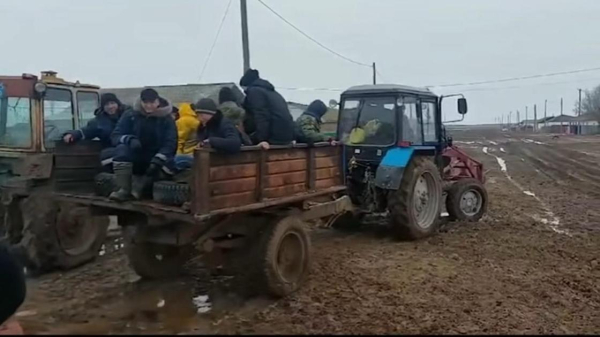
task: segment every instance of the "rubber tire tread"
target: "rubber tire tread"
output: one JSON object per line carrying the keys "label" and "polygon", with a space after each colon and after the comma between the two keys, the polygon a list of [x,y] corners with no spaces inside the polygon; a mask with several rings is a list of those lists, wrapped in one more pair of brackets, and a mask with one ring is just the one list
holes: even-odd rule
{"label": "rubber tire tread", "polygon": [[[449,215],[449,219],[453,221],[476,222],[480,220],[487,211],[488,203],[488,197],[487,190],[481,182],[473,178],[469,178],[467,179],[462,179],[454,183],[448,190],[446,201],[446,208]],[[479,212],[472,216],[468,216],[463,213],[460,208],[460,197],[465,191],[470,189],[476,189],[480,194],[482,198],[482,206]]]}

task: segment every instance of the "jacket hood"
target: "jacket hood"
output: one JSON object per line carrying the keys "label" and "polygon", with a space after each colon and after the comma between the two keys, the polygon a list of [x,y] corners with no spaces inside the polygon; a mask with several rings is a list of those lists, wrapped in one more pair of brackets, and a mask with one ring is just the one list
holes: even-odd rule
{"label": "jacket hood", "polygon": [[196,114],[189,103],[184,103],[180,105],[179,110],[180,117],[191,117],[196,118]]}
{"label": "jacket hood", "polygon": [[260,78],[251,83],[249,87],[260,87],[266,89],[270,91],[274,91],[275,90],[274,86],[268,81]]}
{"label": "jacket hood", "polygon": [[312,102],[311,102],[306,111],[306,113],[319,119],[321,119],[323,115],[324,115],[328,112],[328,107],[320,100],[316,100]]}
{"label": "jacket hood", "polygon": [[159,97],[159,101],[160,103],[158,108],[155,112],[151,113],[147,113],[143,108],[141,100],[141,98],[137,99],[134,105],[134,111],[138,111],[147,116],[158,117],[165,117],[170,115],[172,111],[172,106],[171,102],[166,99]]}

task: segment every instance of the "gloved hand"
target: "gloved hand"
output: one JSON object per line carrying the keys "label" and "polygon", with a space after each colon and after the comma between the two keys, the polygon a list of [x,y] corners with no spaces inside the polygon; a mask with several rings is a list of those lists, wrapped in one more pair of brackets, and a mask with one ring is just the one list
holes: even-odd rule
{"label": "gloved hand", "polygon": [[140,141],[138,140],[140,139],[134,138],[132,137],[129,141],[129,146],[131,150],[137,150],[141,149],[142,146]]}
{"label": "gloved hand", "polygon": [[159,172],[162,166],[158,165],[154,163],[151,163],[146,171],[145,175],[148,176],[152,177],[156,176]]}

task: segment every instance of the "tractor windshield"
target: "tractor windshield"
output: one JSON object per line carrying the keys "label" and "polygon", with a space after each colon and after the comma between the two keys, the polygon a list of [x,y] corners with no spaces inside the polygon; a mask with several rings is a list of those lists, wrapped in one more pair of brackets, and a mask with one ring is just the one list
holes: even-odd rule
{"label": "tractor windshield", "polygon": [[340,126],[339,130],[340,138],[345,144],[352,145],[375,145],[380,146],[394,144],[396,136],[395,97],[366,97],[364,98],[348,98],[342,102],[342,109],[340,112]]}
{"label": "tractor windshield", "polygon": [[32,130],[31,115],[30,111],[31,107],[31,103],[30,98],[24,97],[0,97],[0,147],[15,148],[29,148],[32,144]]}

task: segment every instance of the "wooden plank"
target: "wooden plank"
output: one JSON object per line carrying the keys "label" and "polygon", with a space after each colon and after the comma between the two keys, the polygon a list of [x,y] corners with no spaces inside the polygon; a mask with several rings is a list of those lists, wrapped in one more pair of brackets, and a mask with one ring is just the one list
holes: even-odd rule
{"label": "wooden plank", "polygon": [[228,180],[213,182],[209,183],[210,196],[214,196],[234,194],[243,192],[254,191],[256,187],[256,177],[247,178]]}
{"label": "wooden plank", "polygon": [[82,168],[86,167],[93,168],[98,168],[101,166],[99,154],[98,155],[76,156],[78,157],[72,156],[55,155],[55,161],[54,168]]}
{"label": "wooden plank", "polygon": [[210,211],[209,190],[207,187],[209,184],[211,170],[210,167],[210,152],[196,150],[194,153],[194,160],[193,167],[194,173],[193,177],[192,202],[192,209],[195,214],[205,214]]}
{"label": "wooden plank", "polygon": [[315,157],[319,158],[322,157],[327,157],[334,156],[338,155],[338,152],[340,147],[336,146],[335,147],[331,146],[332,147],[327,147],[315,148]]}
{"label": "wooden plank", "polygon": [[315,148],[309,148],[308,150],[307,167],[306,173],[307,177],[307,182],[306,180],[308,190],[312,190],[315,188],[316,174],[315,166],[316,162],[315,153],[316,152]]}
{"label": "wooden plank", "polygon": [[264,196],[264,191],[266,182],[265,182],[267,174],[267,154],[265,150],[261,150],[256,166],[258,173],[258,178],[256,182],[255,199],[257,201],[263,200]]}
{"label": "wooden plank", "polygon": [[211,210],[216,210],[221,209],[241,206],[251,204],[255,202],[255,191],[246,192],[235,194],[225,195],[221,196],[217,196],[210,198],[210,204]]}
{"label": "wooden plank", "polygon": [[320,180],[330,178],[336,178],[340,176],[340,172],[339,167],[331,167],[333,168],[329,168],[319,169],[315,170],[316,178],[316,180]]}
{"label": "wooden plank", "polygon": [[317,169],[334,167],[338,167],[339,163],[339,159],[340,160],[338,156],[333,156],[335,157],[326,157],[316,158],[316,162],[315,167]]}
{"label": "wooden plank", "polygon": [[98,168],[76,168],[66,169],[54,169],[53,178],[62,181],[70,181],[68,180],[77,181],[92,181],[99,172]]}
{"label": "wooden plank", "polygon": [[335,186],[340,185],[340,180],[336,178],[330,178],[328,179],[317,180],[316,183],[316,188],[317,190],[322,189],[324,189]]}
{"label": "wooden plank", "polygon": [[299,171],[297,172],[286,173],[280,174],[270,175],[266,176],[265,185],[266,188],[276,187],[301,183],[305,183],[306,179],[306,173],[303,171]]}
{"label": "wooden plank", "polygon": [[211,155],[211,167],[234,165],[244,164],[255,163],[259,154],[259,151],[249,151],[247,152],[243,152],[232,155],[231,154],[213,153]]}
{"label": "wooden plank", "polygon": [[265,198],[278,198],[290,196],[295,194],[307,191],[305,182],[300,184],[288,185],[279,187],[269,188],[265,189],[264,194]]}
{"label": "wooden plank", "polygon": [[268,151],[268,157],[267,161],[270,162],[289,160],[301,159],[305,159],[307,156],[307,149],[282,149],[280,150]]}
{"label": "wooden plank", "polygon": [[215,167],[210,167],[210,182],[236,179],[244,178],[253,177],[257,176],[257,168],[256,164],[240,164],[238,165],[234,165]]}
{"label": "wooden plank", "polygon": [[296,160],[283,161],[273,162],[269,162],[266,166],[266,170],[268,175],[282,173],[291,172],[304,171],[307,167],[307,163],[306,159],[298,159]]}

